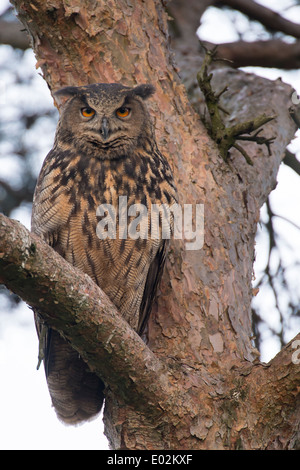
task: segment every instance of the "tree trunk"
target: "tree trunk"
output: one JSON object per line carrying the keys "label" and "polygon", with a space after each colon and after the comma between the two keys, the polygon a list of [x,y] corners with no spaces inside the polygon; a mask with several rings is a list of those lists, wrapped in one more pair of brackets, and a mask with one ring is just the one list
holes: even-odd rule
{"label": "tree trunk", "polygon": [[[149,321],[147,333],[147,346],[124,324],[116,336],[105,336],[105,326],[88,324],[84,341],[78,338],[78,331],[68,330],[70,319],[63,321],[50,315],[51,308],[43,305],[37,292],[46,292],[47,281],[42,290],[38,273],[27,281],[33,294],[29,296],[15,279],[19,276],[27,261],[17,256],[16,238],[19,229],[3,222],[1,239],[7,240],[0,265],[3,282],[33,305],[43,309],[46,321],[65,335],[106,383],[105,431],[113,449],[251,449],[294,448],[299,444],[299,402],[296,398],[300,369],[298,361],[293,360],[293,343],[289,344],[267,367],[257,361],[257,351],[253,348],[251,324],[252,274],[254,255],[254,242],[260,207],[276,184],[276,175],[286,147],[295,133],[295,126],[289,115],[291,88],[280,81],[273,82],[224,67],[214,71],[214,86],[220,90],[227,84],[231,90],[224,95],[222,104],[230,113],[230,123],[249,119],[263,113],[277,115],[277,119],[264,127],[264,135],[276,138],[269,156],[267,149],[252,142],[244,145],[254,164],[251,168],[237,151],[233,151],[228,165],[219,155],[217,146],[209,137],[198,115],[188,100],[183,86],[179,81],[169,48],[166,13],[160,0],[109,1],[17,0],[13,3],[31,36],[38,63],[52,92],[65,85],[83,85],[96,82],[119,82],[125,85],[152,83],[157,87],[151,107],[158,143],[172,166],[181,204],[204,204],[204,244],[201,250],[188,250],[186,240],[172,242],[158,298]],[[20,253],[29,253],[32,242],[21,229]],[[91,302],[102,294],[89,287]],[[13,276],[6,277],[8,266],[17,266]],[[64,299],[59,296],[57,312],[63,312]],[[39,243],[34,239],[36,253],[30,253],[31,260],[39,254]],[[88,319],[84,315],[79,321],[82,329]],[[78,299],[71,304],[77,315]],[[50,298],[55,290],[55,282],[49,292]],[[93,345],[92,354],[88,348],[89,341]],[[108,362],[109,366],[103,366],[103,356]],[[21,244],[25,236],[27,249]],[[65,261],[60,275],[67,269]],[[99,339],[99,346],[94,342],[93,336]],[[125,380],[117,380],[119,372]],[[14,249],[9,247],[13,239]]]}

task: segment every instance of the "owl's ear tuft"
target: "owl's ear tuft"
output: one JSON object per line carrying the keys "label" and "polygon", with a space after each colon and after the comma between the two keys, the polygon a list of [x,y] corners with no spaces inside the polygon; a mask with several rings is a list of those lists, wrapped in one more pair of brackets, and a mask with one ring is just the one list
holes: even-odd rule
{"label": "owl's ear tuft", "polygon": [[132,90],[134,95],[140,96],[143,100],[147,99],[155,93],[155,88],[153,85],[149,84],[141,84],[143,85],[139,85]]}
{"label": "owl's ear tuft", "polygon": [[78,87],[71,86],[67,86],[67,87],[62,88],[57,91],[53,93],[53,96],[59,108],[60,108],[66,104],[70,99],[78,94]]}

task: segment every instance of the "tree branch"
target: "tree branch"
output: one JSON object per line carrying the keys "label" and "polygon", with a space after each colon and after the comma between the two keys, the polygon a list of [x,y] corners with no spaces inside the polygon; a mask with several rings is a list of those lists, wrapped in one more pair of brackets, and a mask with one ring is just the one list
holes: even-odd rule
{"label": "tree branch", "polygon": [[30,42],[28,36],[22,29],[23,28],[19,21],[6,21],[0,18],[0,43],[10,45],[15,48],[18,48],[24,50],[28,49],[30,46]]}
{"label": "tree branch", "polygon": [[[300,41],[296,41],[295,43],[287,43],[280,39],[271,39],[273,40],[248,42],[246,41],[238,41],[230,43],[219,44],[216,53],[217,57],[231,61],[231,65],[235,68],[249,66],[275,67],[288,70],[300,68]],[[210,49],[216,46],[215,44],[204,41],[203,43],[207,45]]]}
{"label": "tree branch", "polygon": [[[269,146],[276,137],[268,139],[258,136],[261,130],[257,130],[267,123],[274,119],[277,116],[267,116],[264,114],[247,121],[243,121],[231,126],[225,126],[220,111],[227,113],[220,105],[220,99],[223,94],[229,90],[226,85],[217,95],[211,87],[211,81],[213,74],[208,74],[208,68],[215,59],[215,50],[211,51],[207,50],[202,66],[197,75],[197,79],[201,90],[205,98],[205,100],[210,117],[210,123],[208,127],[211,136],[217,144],[222,158],[227,162],[230,148],[235,147],[244,157],[248,164],[253,166],[253,162],[246,152],[235,140],[254,141],[261,145],[266,144],[270,153]],[[256,130],[258,131],[253,135],[249,135],[245,136],[244,134],[249,134]]]}
{"label": "tree branch", "polygon": [[220,0],[219,4],[225,5],[237,10],[246,15],[252,20],[258,21],[264,25],[268,30],[273,31],[280,31],[288,35],[290,35],[296,38],[300,38],[300,28],[299,24],[290,21],[286,19],[276,12],[266,7],[259,4],[252,0]]}
{"label": "tree branch", "polygon": [[[216,93],[223,89],[225,84],[230,83],[230,92],[223,94],[220,98],[220,104],[230,115],[224,115],[224,122],[226,126],[242,122],[245,117],[253,119],[261,114],[276,115],[277,118],[264,126],[264,133],[267,139],[276,135],[276,139],[272,145],[272,159],[270,159],[268,149],[264,146],[260,146],[255,148],[249,147],[247,142],[243,142],[243,146],[246,151],[252,160],[256,159],[257,171],[252,175],[254,179],[271,163],[269,169],[271,174],[274,168],[274,161],[278,165],[283,159],[286,147],[290,141],[291,135],[286,139],[289,125],[292,129],[293,134],[296,130],[296,126],[290,116],[289,109],[291,102],[291,95],[293,91],[290,87],[279,79],[275,81],[269,81],[261,77],[243,73],[245,72],[222,67],[213,71],[212,86]],[[255,182],[252,180],[254,184],[250,190],[255,189],[255,199],[260,202],[260,206],[265,202],[270,192],[270,187],[266,190],[264,184],[266,180],[263,177],[260,181],[260,186],[255,188]],[[249,166],[247,166],[247,175],[243,173],[239,164],[239,172],[242,178],[246,178],[250,180]],[[251,81],[251,95],[249,95],[245,86],[245,78],[249,87]],[[268,179],[268,183],[275,184],[275,179]],[[247,109],[245,114],[245,107],[240,107],[243,102]],[[285,144],[281,146],[283,137]],[[235,159],[233,150],[231,156]],[[264,157],[262,157],[262,149],[264,152]],[[260,158],[256,157],[261,154]]]}
{"label": "tree branch", "polygon": [[288,166],[293,170],[300,176],[300,163],[295,154],[294,154],[288,150],[286,150],[284,160],[283,158],[283,163]]}
{"label": "tree branch", "polygon": [[[246,444],[250,431],[272,420],[278,425],[258,434],[264,438],[260,444],[252,444],[252,449],[273,446],[273,436],[277,438],[283,426],[290,426],[291,433],[284,433],[289,437],[297,426],[297,407],[295,403],[300,371],[297,354],[291,342],[266,366],[244,362],[244,366],[226,373],[226,393],[212,396],[211,378],[203,366],[182,374],[178,366],[167,369],[122,318],[104,293],[89,277],[68,263],[51,248],[35,235],[30,233],[23,225],[0,214],[0,281],[19,295],[31,306],[38,309],[45,321],[64,336],[82,356],[92,370],[103,378],[118,399],[147,414],[147,420],[156,422],[168,420],[170,425],[178,425],[180,421],[186,426],[188,422],[197,443],[202,442],[203,426],[199,421],[204,411],[206,418],[214,415],[218,409],[222,408],[224,421],[231,429],[231,441],[227,446],[233,448],[237,439]],[[214,433],[218,432],[219,423],[208,420],[210,427]],[[187,392],[183,386],[185,376],[193,387]],[[218,390],[217,374],[213,379],[214,389]],[[250,435],[257,437],[257,430]],[[235,421],[231,423],[233,410]],[[225,384],[222,376],[222,389]],[[196,387],[197,401],[194,396]],[[230,411],[231,417],[225,415]]]}
{"label": "tree branch", "polygon": [[23,225],[0,214],[0,281],[17,294],[32,307],[37,309],[47,324],[61,333],[80,354],[94,372],[100,376],[117,396],[139,409],[151,411],[152,416],[161,412],[159,402],[169,402],[170,386],[163,365],[138,336],[120,316],[116,308],[98,286],[86,275],[68,263],[50,247],[35,235],[30,233]]}
{"label": "tree branch", "polygon": [[[300,333],[295,338],[286,345],[268,364],[256,364],[251,369],[246,367],[242,374],[247,377],[242,386],[231,393],[237,392],[237,406],[240,404],[234,425],[235,430],[239,435],[239,439],[250,444],[250,448],[257,448],[258,443],[255,443],[255,431],[260,436],[259,449],[294,449],[299,448],[299,423],[300,401],[299,389],[300,377]],[[241,430],[239,425],[246,415],[247,427]],[[289,434],[285,433],[286,426],[290,429]]]}

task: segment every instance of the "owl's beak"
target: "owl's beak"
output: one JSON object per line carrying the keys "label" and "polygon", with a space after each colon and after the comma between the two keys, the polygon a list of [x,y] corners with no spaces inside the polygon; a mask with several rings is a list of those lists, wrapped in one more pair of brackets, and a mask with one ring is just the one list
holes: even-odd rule
{"label": "owl's beak", "polygon": [[108,138],[109,134],[109,127],[107,118],[104,117],[102,120],[102,122],[100,130],[101,135],[104,141],[105,140]]}

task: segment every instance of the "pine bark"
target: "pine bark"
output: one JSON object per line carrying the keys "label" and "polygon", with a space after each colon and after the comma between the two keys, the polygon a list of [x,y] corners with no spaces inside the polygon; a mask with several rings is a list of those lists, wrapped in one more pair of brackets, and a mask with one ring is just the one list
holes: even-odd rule
{"label": "pine bark", "polygon": [[[248,119],[263,113],[278,116],[264,127],[264,135],[276,138],[269,156],[267,149],[252,143],[244,144],[255,166],[250,167],[238,152],[231,152],[230,164],[224,162],[189,100],[181,83],[169,48],[167,15],[160,0],[85,1],[43,0],[16,0],[14,4],[31,37],[38,64],[52,92],[65,85],[83,85],[96,82],[120,82],[126,85],[153,83],[157,88],[151,107],[159,146],[171,164],[177,184],[181,204],[205,204],[204,247],[196,251],[185,250],[185,241],[176,240],[172,243],[158,298],[149,321],[146,345],[121,321],[113,306],[106,299],[99,311],[97,296],[102,300],[104,294],[83,275],[80,281],[86,289],[83,305],[78,297],[69,304],[64,297],[54,296],[59,284],[64,285],[64,274],[74,269],[56,255],[54,262],[60,277],[56,278],[46,260],[54,255],[51,249],[16,225],[2,219],[0,270],[2,281],[32,305],[43,309],[46,321],[65,335],[83,356],[91,368],[103,378],[107,386],[105,416],[106,434],[113,449],[249,449],[296,448],[299,444],[299,402],[297,395],[300,367],[292,358],[293,347],[291,342],[267,367],[257,360],[257,352],[253,346],[251,323],[252,275],[254,256],[254,242],[260,207],[276,184],[276,176],[287,145],[295,133],[295,126],[289,115],[291,88],[280,81],[273,82],[226,68],[214,71],[214,86],[220,90],[228,84],[231,91],[224,95],[222,104],[230,113],[230,123]],[[31,276],[33,267],[28,265],[28,256],[39,264],[40,272]],[[27,289],[23,289],[22,273],[25,265]],[[100,320],[100,324],[91,322],[92,310]],[[47,307],[44,300],[46,293],[51,298]],[[65,292],[71,295],[72,285],[68,284]],[[85,312],[89,304],[90,315]],[[18,253],[16,240],[20,241]],[[69,327],[75,322],[79,327]],[[45,258],[39,255],[44,250]]]}

